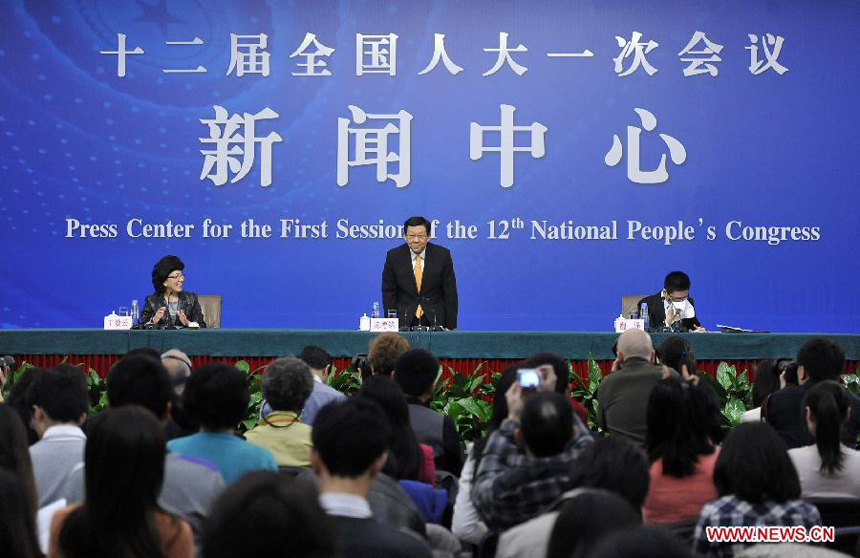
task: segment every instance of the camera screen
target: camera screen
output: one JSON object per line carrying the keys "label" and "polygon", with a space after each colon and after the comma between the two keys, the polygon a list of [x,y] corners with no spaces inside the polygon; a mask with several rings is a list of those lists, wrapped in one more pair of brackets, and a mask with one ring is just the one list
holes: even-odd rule
{"label": "camera screen", "polygon": [[536,369],[520,369],[519,372],[519,379],[520,387],[523,388],[534,389],[538,387],[539,383],[539,378],[538,373]]}

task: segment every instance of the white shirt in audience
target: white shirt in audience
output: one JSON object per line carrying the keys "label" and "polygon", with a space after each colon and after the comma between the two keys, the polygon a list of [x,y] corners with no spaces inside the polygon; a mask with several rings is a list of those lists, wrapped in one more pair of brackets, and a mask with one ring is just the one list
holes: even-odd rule
{"label": "white shirt in audience", "polygon": [[828,498],[837,497],[847,497],[860,498],[860,452],[842,445],[843,459],[841,470],[832,475],[820,472],[821,459],[816,446],[811,445],[789,450],[789,454],[799,475],[803,498],[814,497]]}
{"label": "white shirt in audience", "polygon": [[480,519],[471,498],[471,493],[475,464],[473,444],[469,444],[467,450],[467,459],[462,469],[459,481],[459,490],[454,504],[451,532],[459,539],[477,545],[484,537],[488,531],[487,527]]}

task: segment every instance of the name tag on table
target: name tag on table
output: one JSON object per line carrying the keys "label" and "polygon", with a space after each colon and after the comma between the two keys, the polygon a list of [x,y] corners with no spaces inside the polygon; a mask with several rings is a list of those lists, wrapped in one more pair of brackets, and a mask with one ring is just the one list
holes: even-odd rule
{"label": "name tag on table", "polygon": [[133,318],[130,316],[122,316],[112,313],[109,315],[104,317],[104,323],[103,330],[127,330],[132,328],[133,324]]}
{"label": "name tag on table", "polygon": [[399,318],[370,318],[370,332],[399,332]]}
{"label": "name tag on table", "polygon": [[616,333],[621,333],[631,329],[635,329],[644,330],[644,319],[634,319],[616,318],[614,325]]}

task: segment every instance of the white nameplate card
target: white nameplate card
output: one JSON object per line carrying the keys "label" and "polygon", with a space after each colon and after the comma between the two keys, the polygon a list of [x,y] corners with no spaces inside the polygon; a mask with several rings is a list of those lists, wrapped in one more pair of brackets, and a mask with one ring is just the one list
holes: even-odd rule
{"label": "white nameplate card", "polygon": [[370,332],[399,332],[399,318],[370,318]]}
{"label": "white nameplate card", "polygon": [[113,312],[109,315],[104,317],[104,330],[127,330],[132,328],[133,324],[133,318],[130,316],[120,316]]}
{"label": "white nameplate card", "polygon": [[614,325],[616,333],[621,333],[631,329],[635,329],[644,330],[644,319],[627,319],[619,317],[615,319]]}

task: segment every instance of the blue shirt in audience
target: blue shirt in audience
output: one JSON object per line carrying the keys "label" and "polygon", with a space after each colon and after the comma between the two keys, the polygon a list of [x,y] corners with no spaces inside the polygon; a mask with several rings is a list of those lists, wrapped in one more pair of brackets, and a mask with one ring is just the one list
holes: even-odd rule
{"label": "blue shirt in audience", "polygon": [[174,439],[167,443],[170,451],[206,460],[217,466],[226,484],[230,485],[247,472],[259,470],[266,470],[277,471],[278,467],[274,458],[268,450],[230,434],[224,433],[201,432],[190,436]]}

